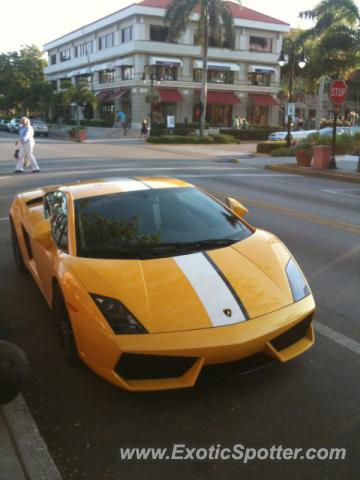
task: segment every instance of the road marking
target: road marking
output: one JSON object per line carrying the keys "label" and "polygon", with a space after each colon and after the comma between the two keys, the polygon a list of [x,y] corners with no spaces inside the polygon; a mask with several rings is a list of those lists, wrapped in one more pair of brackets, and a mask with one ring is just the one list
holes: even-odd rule
{"label": "road marking", "polygon": [[[316,215],[287,208],[272,204],[266,203],[259,201],[250,199],[246,197],[236,196],[239,201],[264,209],[287,215],[292,217],[311,222],[317,224],[321,224],[326,225],[352,233],[360,235],[360,225],[353,224],[349,224],[337,221],[331,219],[327,219]],[[222,192],[207,191],[215,196],[229,197],[229,195]]]}
{"label": "road marking", "polygon": [[0,218],[0,221],[3,221],[8,220],[8,217],[2,217],[4,218]]}
{"label": "road marking", "polygon": [[314,321],[313,324],[316,331],[340,345],[356,354],[360,355],[360,343],[354,340],[353,340],[337,331],[317,321]]}
{"label": "road marking", "polygon": [[334,267],[346,259],[347,259],[356,253],[360,250],[360,245],[357,245],[352,249],[346,252],[346,253],[339,257],[333,260],[332,262],[328,263],[324,266],[316,271],[312,274],[308,275],[309,278],[313,280],[315,278],[323,274],[329,270],[333,269]]}
{"label": "road marking", "polygon": [[[345,196],[349,197],[356,198],[359,200],[360,200],[360,189],[348,189],[344,191],[339,190],[325,189],[320,189],[325,192],[330,193],[337,195]],[[349,193],[346,193],[350,191],[353,191],[358,192],[358,195]]]}

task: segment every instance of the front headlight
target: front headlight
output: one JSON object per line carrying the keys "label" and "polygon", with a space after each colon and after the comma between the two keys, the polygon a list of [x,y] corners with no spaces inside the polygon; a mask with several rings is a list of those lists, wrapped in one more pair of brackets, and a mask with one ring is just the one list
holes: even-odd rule
{"label": "front headlight", "polygon": [[148,332],[141,324],[127,309],[120,301],[107,297],[95,294],[90,294],[99,309],[111,327],[115,334],[129,335],[130,334],[144,334]]}
{"label": "front headlight", "polygon": [[292,258],[290,258],[286,267],[286,272],[290,286],[293,295],[294,303],[302,299],[310,294],[310,290],[308,285],[302,273]]}

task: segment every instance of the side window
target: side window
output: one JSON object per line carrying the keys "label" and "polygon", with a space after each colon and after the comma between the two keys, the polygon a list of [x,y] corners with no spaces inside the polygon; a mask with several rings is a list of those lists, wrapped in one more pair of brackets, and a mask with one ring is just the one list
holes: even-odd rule
{"label": "side window", "polygon": [[68,218],[67,199],[65,194],[61,192],[51,192],[46,195],[44,201],[44,215],[46,219],[49,219],[51,226],[52,235],[58,247],[67,252],[68,250]]}

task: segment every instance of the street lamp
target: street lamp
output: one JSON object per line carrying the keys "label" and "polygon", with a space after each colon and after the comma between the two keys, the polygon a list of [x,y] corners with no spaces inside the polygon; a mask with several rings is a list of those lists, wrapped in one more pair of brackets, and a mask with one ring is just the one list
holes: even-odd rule
{"label": "street lamp", "polygon": [[[299,68],[303,69],[306,65],[307,62],[305,57],[304,46],[300,55],[295,55],[295,43],[290,39],[285,40],[289,45],[288,61],[286,59],[284,49],[282,49],[279,57],[278,62],[280,67],[284,67],[288,63],[290,67],[289,90],[289,98],[288,105],[292,103],[293,97],[293,81],[295,65],[296,59]],[[287,114],[288,118],[287,125],[287,134],[286,139],[287,143],[287,147],[291,147],[291,123],[292,117],[289,111],[289,106]]]}

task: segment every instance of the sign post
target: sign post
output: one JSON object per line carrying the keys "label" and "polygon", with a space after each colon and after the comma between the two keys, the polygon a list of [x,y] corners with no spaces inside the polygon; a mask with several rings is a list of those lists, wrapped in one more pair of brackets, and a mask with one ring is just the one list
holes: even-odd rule
{"label": "sign post", "polygon": [[332,153],[329,168],[337,169],[335,156],[336,142],[336,134],[337,118],[341,105],[345,102],[347,95],[348,88],[345,81],[340,80],[336,80],[331,83],[329,91],[329,98],[332,103],[334,108],[333,113],[334,120],[333,124],[332,147]]}

